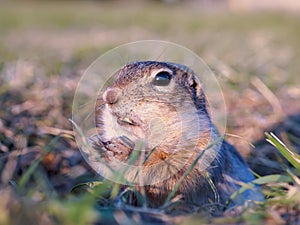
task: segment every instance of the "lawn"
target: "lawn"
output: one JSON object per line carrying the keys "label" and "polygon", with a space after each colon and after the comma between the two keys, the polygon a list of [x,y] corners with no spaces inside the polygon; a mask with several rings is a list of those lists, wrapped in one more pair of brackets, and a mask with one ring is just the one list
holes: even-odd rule
{"label": "lawn", "polygon": [[[225,224],[299,224],[300,219],[299,178],[300,173],[297,162],[290,161],[289,154],[282,158],[280,151],[289,148],[300,153],[300,87],[300,16],[289,12],[230,12],[225,9],[216,10],[203,8],[198,4],[165,4],[153,1],[32,1],[5,1],[0,3],[0,188],[0,224],[72,224],[139,223],[192,224],[202,223]],[[145,39],[151,39],[169,41],[185,46],[196,53],[206,62],[217,78],[222,89],[227,109],[227,139],[236,146],[242,155],[246,157],[252,169],[261,176],[277,174],[259,181],[267,198],[266,202],[235,216],[225,215],[214,218],[202,212],[175,215],[164,209],[137,208],[128,206],[121,207],[116,201],[118,186],[107,181],[99,182],[99,178],[82,158],[74,139],[70,119],[72,115],[72,103],[77,84],[84,72],[94,60],[109,50],[119,45]],[[265,131],[273,131],[288,147],[283,147],[270,137],[277,148],[266,142]]]}

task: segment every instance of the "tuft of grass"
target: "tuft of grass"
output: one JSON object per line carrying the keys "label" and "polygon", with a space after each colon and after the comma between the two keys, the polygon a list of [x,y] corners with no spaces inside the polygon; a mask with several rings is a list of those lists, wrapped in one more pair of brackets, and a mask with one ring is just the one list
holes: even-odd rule
{"label": "tuft of grass", "polygon": [[300,172],[300,155],[290,150],[275,134],[271,133],[265,133],[266,137],[267,137],[267,141],[275,147],[276,147],[279,152],[284,156],[284,158],[288,160],[288,162],[292,164],[295,169],[299,172]]}
{"label": "tuft of grass", "polygon": [[260,185],[266,197],[266,201],[258,205],[255,209],[246,209],[240,216],[242,220],[255,225],[259,220],[262,224],[265,221],[276,221],[280,223],[287,220],[289,224],[295,224],[299,221],[300,203],[300,199],[299,195],[300,189],[300,180],[298,176],[300,173],[300,156],[291,150],[273,133],[265,133],[268,142],[273,145],[292,166],[292,170],[287,168],[287,166],[282,163],[282,167],[285,167],[286,174],[275,174],[259,177],[250,184],[245,184],[235,193],[230,197],[233,198],[240,193],[248,189],[252,189],[256,185]]}

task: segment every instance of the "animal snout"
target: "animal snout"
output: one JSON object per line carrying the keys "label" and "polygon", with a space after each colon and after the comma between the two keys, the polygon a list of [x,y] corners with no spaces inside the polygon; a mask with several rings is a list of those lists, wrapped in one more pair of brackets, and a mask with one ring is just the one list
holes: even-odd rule
{"label": "animal snout", "polygon": [[103,100],[108,104],[115,104],[119,99],[121,95],[121,90],[118,88],[109,88],[104,92],[103,96]]}

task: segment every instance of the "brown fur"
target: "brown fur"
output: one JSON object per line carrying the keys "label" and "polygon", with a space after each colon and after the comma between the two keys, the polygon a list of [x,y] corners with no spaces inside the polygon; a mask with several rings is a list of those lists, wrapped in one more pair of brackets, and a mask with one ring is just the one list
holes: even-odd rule
{"label": "brown fur", "polygon": [[[142,162],[143,167],[140,172],[142,176],[142,183],[135,183],[135,185],[145,184],[144,189],[151,206],[160,206],[171,192],[184,173],[207,146],[220,137],[208,114],[206,101],[202,86],[192,70],[182,65],[171,63],[148,61],[128,64],[117,72],[115,81],[98,97],[95,114],[96,125],[98,130],[98,135],[94,145],[101,145],[103,159],[109,164],[115,160],[127,163],[136,143],[143,139],[146,143],[143,159],[148,158]],[[190,204],[202,205],[211,203],[224,204],[233,192],[239,189],[242,182],[249,182],[254,179],[245,162],[231,145],[222,140],[204,153],[195,166],[182,182],[177,192],[185,203]],[[160,87],[155,86],[151,82],[159,71],[166,71],[171,74],[171,81],[169,85]],[[234,204],[241,204],[248,200],[262,200],[262,196],[259,191],[246,191],[234,200]],[[128,180],[133,179],[135,173],[129,171],[125,175]],[[141,165],[141,161],[137,161],[134,165]],[[213,182],[216,189],[215,191],[209,179]],[[132,124],[128,124],[127,117]],[[121,121],[117,121],[118,117]]]}

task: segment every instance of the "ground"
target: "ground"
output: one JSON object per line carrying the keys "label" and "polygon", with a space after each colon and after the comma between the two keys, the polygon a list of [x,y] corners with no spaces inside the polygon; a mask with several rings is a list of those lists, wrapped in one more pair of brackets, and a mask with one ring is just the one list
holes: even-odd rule
{"label": "ground", "polygon": [[[265,141],[264,132],[272,130],[291,148],[299,152],[300,96],[300,63],[300,21],[297,13],[279,12],[261,12],[235,13],[222,9],[205,11],[200,6],[153,2],[133,4],[107,1],[101,2],[92,1],[87,2],[18,1],[1,3],[0,12],[0,169],[1,195],[4,199],[0,204],[0,224],[31,224],[34,220],[38,224],[54,224],[51,215],[64,224],[87,224],[87,217],[93,222],[96,217],[94,208],[89,205],[92,200],[79,199],[83,202],[79,207],[71,207],[75,200],[70,198],[70,192],[75,185],[81,182],[95,180],[97,176],[82,158],[72,135],[72,126],[69,120],[72,116],[72,102],[78,81],[83,73],[96,58],[112,48],[128,42],[146,39],[156,39],[174,42],[187,47],[199,55],[208,65],[215,74],[222,88],[227,109],[227,139],[237,147],[243,156],[247,158],[252,169],[261,175],[282,173],[286,170],[276,161],[277,157],[276,149]],[[295,224],[299,223],[299,204],[286,207],[266,206],[262,214],[251,213],[242,218],[223,221],[226,217],[219,218],[212,223],[237,223],[243,221],[250,223],[254,220],[283,224],[287,221]],[[108,207],[98,220],[100,224],[112,217],[137,221],[147,219],[147,215],[137,214],[130,216],[122,210],[112,209]],[[171,219],[160,211],[155,211],[149,220],[159,222],[162,217],[167,223],[195,223],[203,214],[176,217]],[[83,216],[76,217],[79,211]],[[36,209],[37,213],[33,213],[31,209]],[[254,144],[256,148],[251,147],[250,143]]]}

